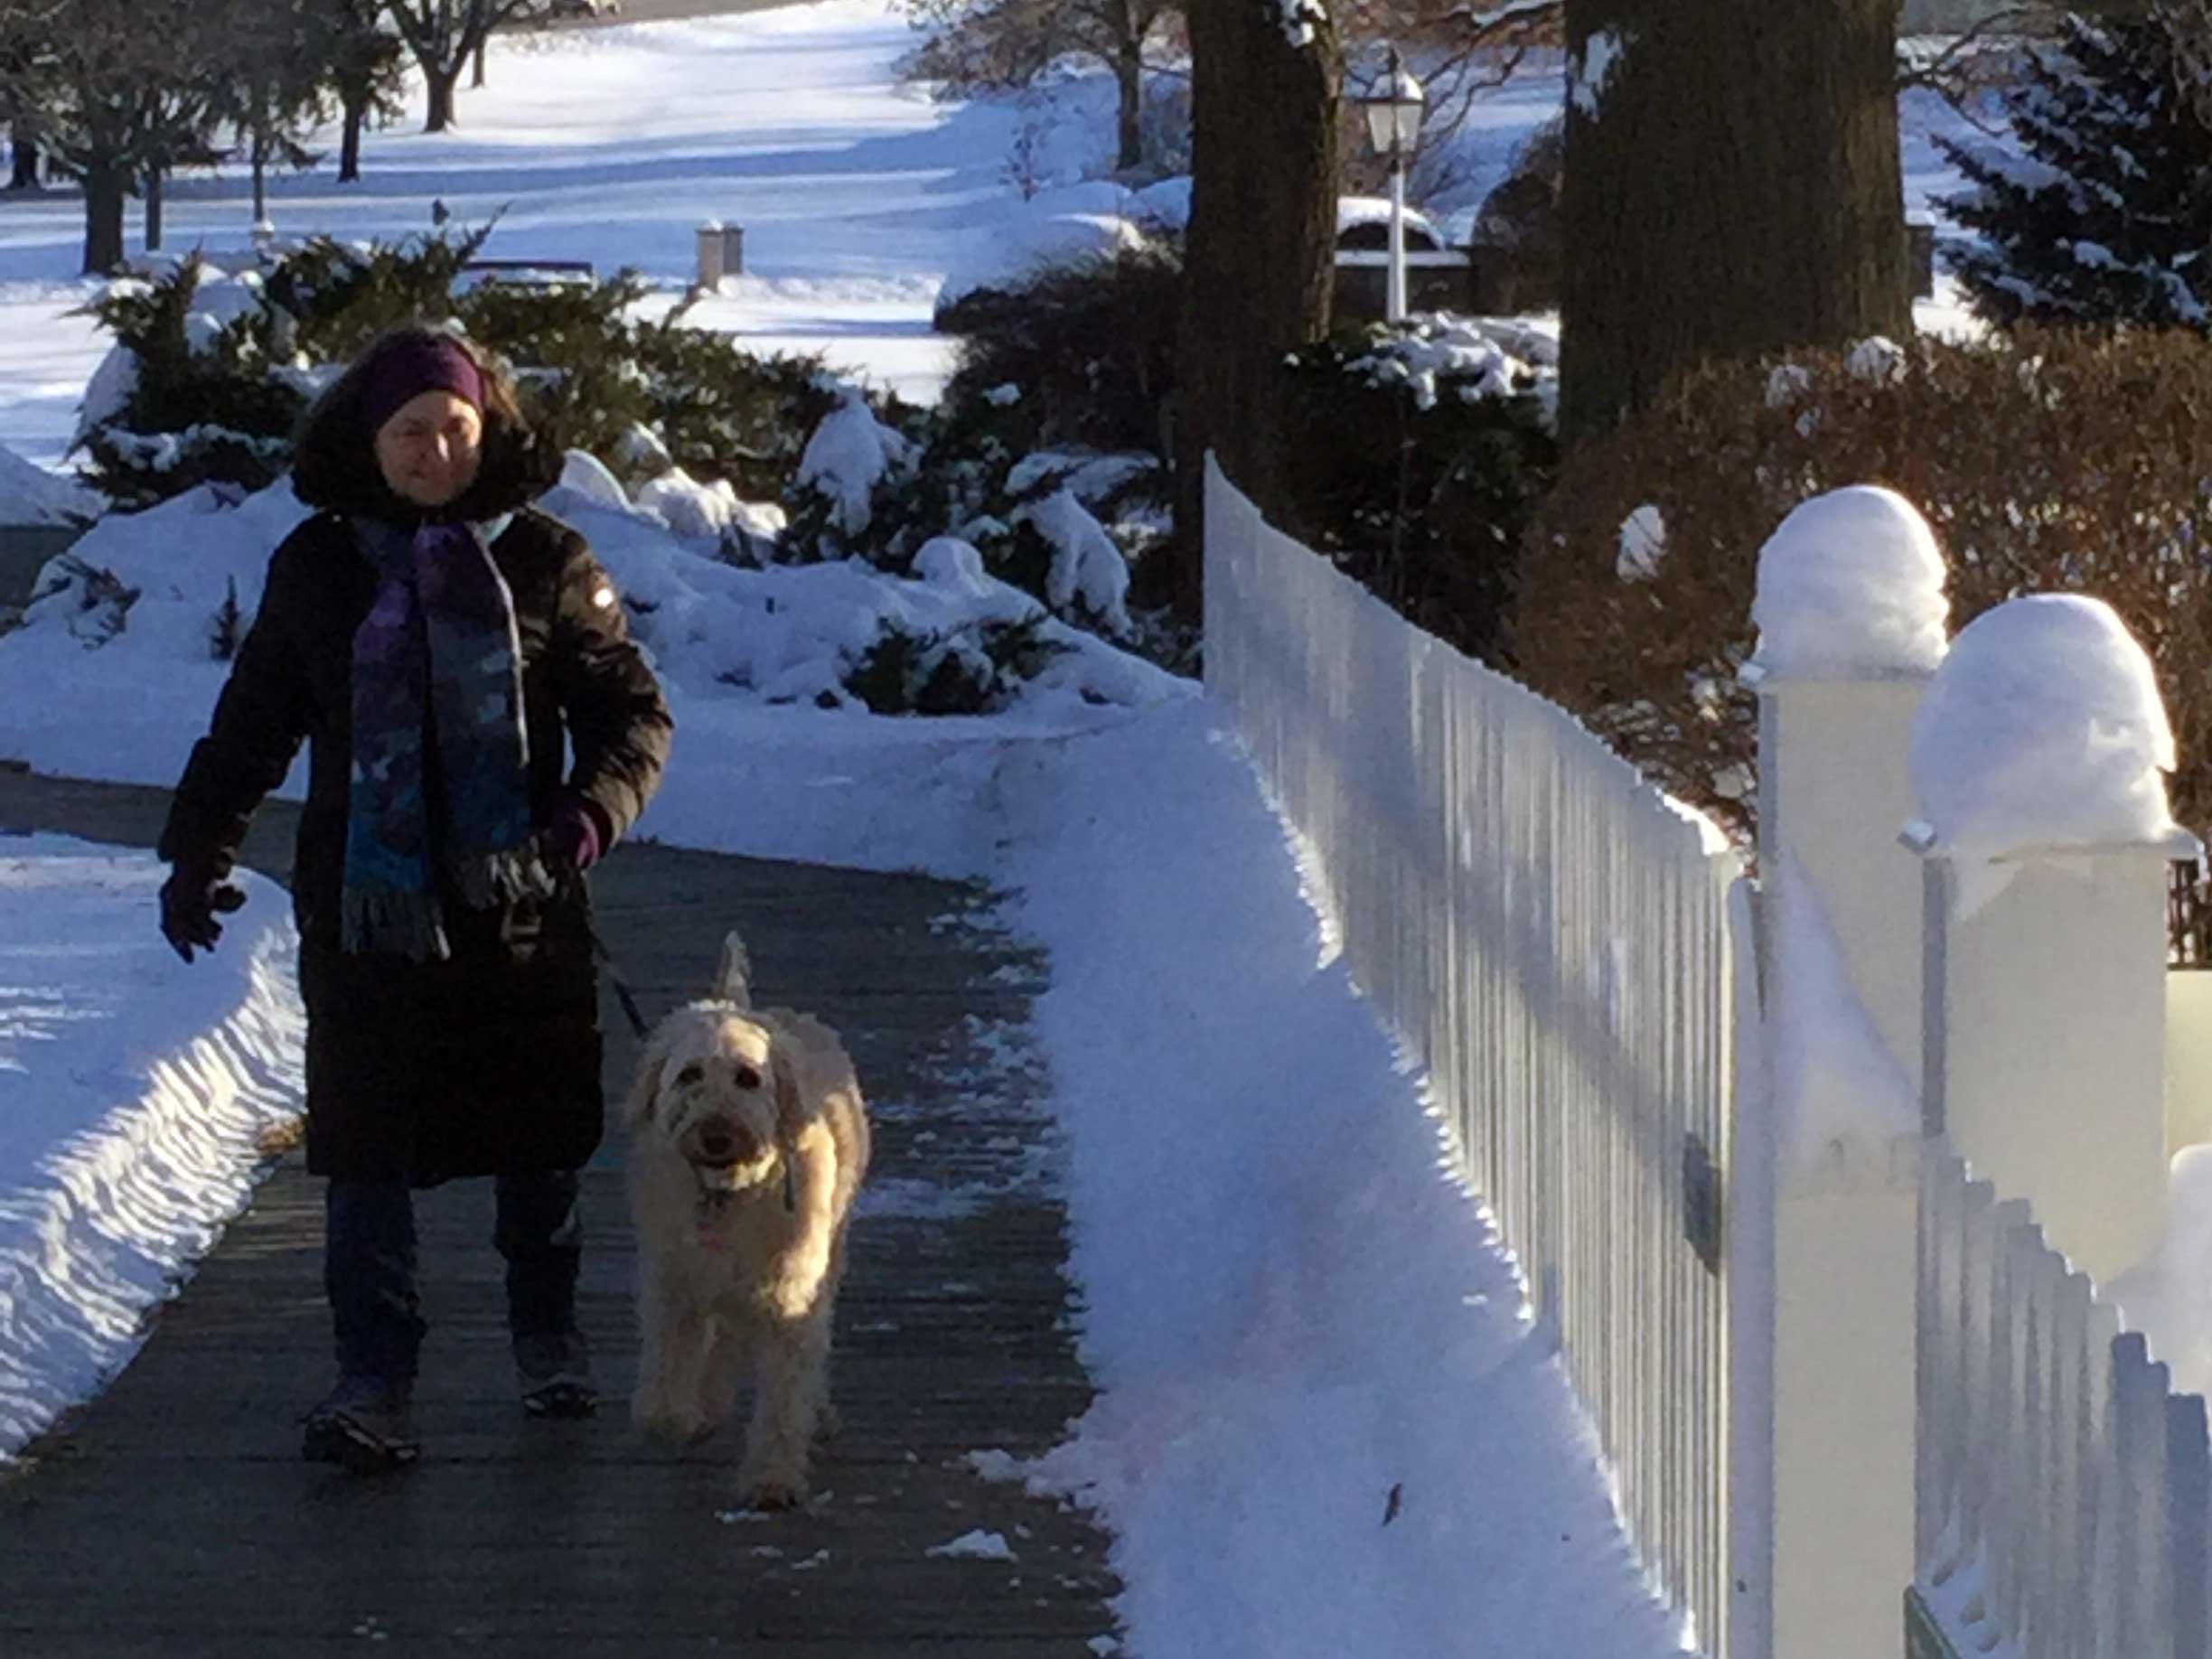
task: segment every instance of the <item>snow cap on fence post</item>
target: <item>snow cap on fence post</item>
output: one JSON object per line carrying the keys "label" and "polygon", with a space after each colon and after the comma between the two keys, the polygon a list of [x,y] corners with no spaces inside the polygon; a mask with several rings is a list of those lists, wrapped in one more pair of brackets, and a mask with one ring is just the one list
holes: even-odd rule
{"label": "snow cap on fence post", "polygon": [[1924,1096],[1927,1120],[2002,1196],[2027,1199],[2054,1243],[2098,1281],[2107,1281],[2155,1249],[2162,1233],[2167,1194],[2164,1075],[2169,864],[2199,850],[2170,818],[2162,774],[2175,764],[2174,741],[2148,657],[2108,605],[2078,595],[2035,595],[1996,606],[1963,632],[1923,703],[1910,749],[1918,813],[1904,838],[1929,861],[1926,952],[1929,995]]}
{"label": "snow cap on fence post", "polygon": [[[1913,803],[1906,756],[1915,709],[1946,647],[1945,567],[1932,531],[1908,501],[1886,488],[1853,487],[1805,501],[1786,518],[1760,554],[1757,654],[1742,676],[1759,694],[1759,839],[1767,1101],[1739,1112],[1734,1146],[1741,1205],[1733,1270],[1742,1284],[1766,1286],[1767,1306],[1734,1308],[1742,1388],[1768,1399],[1770,1638],[1751,1647],[1778,1659],[1843,1659],[1895,1649],[1899,1588],[1913,1577],[1917,1101],[1921,1038],[1920,867],[1896,837]],[[1762,1168],[1768,1228],[1750,1225],[1751,1170]]]}
{"label": "snow cap on fence post", "polygon": [[1753,614],[1760,640],[1743,679],[1759,693],[1759,862],[1767,893],[1769,936],[1788,922],[1780,910],[1797,908],[1808,932],[1832,940],[1874,1027],[1917,1094],[1921,1046],[1920,868],[1896,842],[1897,824],[1914,809],[1906,752],[1919,696],[1947,650],[1946,567],[1931,529],[1908,500],[1888,488],[1855,485],[1805,501],[1787,516],[1761,551]]}

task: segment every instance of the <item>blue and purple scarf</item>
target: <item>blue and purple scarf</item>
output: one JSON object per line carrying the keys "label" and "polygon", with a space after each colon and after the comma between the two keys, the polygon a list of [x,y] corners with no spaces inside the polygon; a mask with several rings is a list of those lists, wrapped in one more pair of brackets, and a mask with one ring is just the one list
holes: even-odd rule
{"label": "blue and purple scarf", "polygon": [[529,739],[523,707],[519,637],[511,594],[488,552],[508,520],[484,525],[426,524],[417,530],[362,519],[354,523],[358,541],[380,577],[375,598],[353,641],[351,775],[342,923],[342,948],[350,953],[387,953],[422,962],[451,956],[439,894],[447,889],[470,908],[487,908],[554,886],[533,845],[528,783]]}

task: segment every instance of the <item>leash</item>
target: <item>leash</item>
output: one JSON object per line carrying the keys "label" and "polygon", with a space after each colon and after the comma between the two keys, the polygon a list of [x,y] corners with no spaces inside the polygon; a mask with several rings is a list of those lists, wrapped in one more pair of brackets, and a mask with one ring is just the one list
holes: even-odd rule
{"label": "leash", "polygon": [[634,992],[621,972],[613,955],[595,925],[589,925],[589,936],[595,959],[604,970],[635,1037],[642,1043],[651,1030]]}

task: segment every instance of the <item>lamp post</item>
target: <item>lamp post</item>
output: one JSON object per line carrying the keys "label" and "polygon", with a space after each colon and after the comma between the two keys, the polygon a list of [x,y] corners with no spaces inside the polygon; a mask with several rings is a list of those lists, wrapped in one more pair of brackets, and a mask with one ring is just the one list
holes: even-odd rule
{"label": "lamp post", "polygon": [[1402,322],[1408,311],[1404,230],[1404,185],[1406,161],[1417,145],[1425,107],[1425,95],[1418,80],[1402,65],[1395,45],[1389,48],[1387,77],[1382,85],[1357,100],[1366,110],[1371,137],[1377,153],[1387,156],[1390,164],[1391,211],[1386,306],[1386,319],[1392,323]]}

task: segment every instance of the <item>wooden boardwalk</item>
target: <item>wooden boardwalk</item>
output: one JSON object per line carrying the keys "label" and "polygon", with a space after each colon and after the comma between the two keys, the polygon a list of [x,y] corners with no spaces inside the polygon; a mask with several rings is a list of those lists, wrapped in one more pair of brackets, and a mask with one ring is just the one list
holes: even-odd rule
{"label": "wooden boardwalk", "polygon": [[[764,1000],[817,1009],[847,1036],[876,1115],[876,1158],[839,1313],[834,1388],[843,1428],[816,1460],[814,1504],[776,1518],[734,1511],[736,1430],[689,1453],[642,1443],[617,1404],[585,1424],[529,1421],[515,1404],[487,1182],[441,1188],[420,1202],[426,1341],[417,1395],[425,1461],[400,1476],[363,1481],[299,1460],[297,1416],[330,1381],[330,1336],[319,1280],[321,1184],[285,1161],[106,1394],[33,1449],[0,1488],[0,1654],[10,1659],[270,1659],[336,1651],[646,1658],[736,1651],[820,1659],[1087,1659],[1112,1649],[1107,1540],[1083,1515],[978,1473],[970,1453],[1044,1451],[1091,1397],[1073,1345],[1063,1212],[1054,1197],[1042,1073],[1021,1034],[1043,965],[991,928],[979,888],[632,845],[595,874],[604,935],[651,1016],[704,989],[726,925],[746,933]],[[583,1314],[604,1386],[625,1397],[635,1369],[631,1250],[614,1134],[588,1176]],[[164,793],[0,773],[0,825],[148,846],[165,806]],[[256,824],[248,862],[282,878],[293,813],[272,804]],[[617,1096],[633,1045],[609,1000],[609,1095]],[[1004,1540],[1007,1559],[942,1548],[975,1532]]]}

